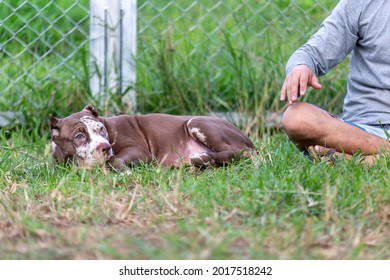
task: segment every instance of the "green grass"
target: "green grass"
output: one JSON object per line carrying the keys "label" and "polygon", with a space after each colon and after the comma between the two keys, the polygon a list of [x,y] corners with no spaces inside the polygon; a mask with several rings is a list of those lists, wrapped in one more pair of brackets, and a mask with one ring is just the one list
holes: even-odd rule
{"label": "green grass", "polygon": [[[65,66],[51,73],[41,66],[29,68],[36,60],[26,53],[13,61],[3,50],[17,54],[22,48],[7,31],[0,30],[2,49],[0,60],[2,71],[14,79],[18,78],[22,70],[28,69],[31,78],[24,79],[0,94],[0,111],[18,111],[24,113],[26,125],[15,124],[0,130],[0,258],[5,259],[291,259],[389,259],[390,179],[390,157],[384,157],[372,168],[358,164],[359,158],[332,166],[311,163],[298,152],[281,131],[272,131],[264,128],[265,111],[280,111],[279,92],[284,76],[284,66],[291,53],[311,35],[336,1],[320,1],[320,6],[312,6],[318,1],[308,0],[290,1],[281,0],[269,1],[249,1],[247,6],[229,13],[238,1],[224,1],[224,5],[213,8],[213,1],[201,1],[183,17],[179,7],[185,7],[194,1],[178,0],[157,18],[155,9],[138,0],[140,12],[136,88],[140,113],[159,112],[182,114],[206,114],[212,111],[235,111],[255,117],[255,122],[240,124],[256,144],[258,153],[250,159],[220,168],[201,171],[187,167],[172,169],[145,165],[135,167],[132,173],[126,176],[97,169],[90,172],[69,167],[55,166],[51,159],[48,122],[49,112],[62,117],[80,109],[87,103],[96,102],[88,90],[88,46],[82,44],[84,38],[78,31],[66,40],[81,45],[76,56],[68,62],[79,71],[77,76]],[[311,93],[303,98],[336,113],[340,111],[345,85],[346,63],[321,79],[325,89],[318,93]],[[30,51],[39,55],[48,51],[43,41],[54,43],[61,39],[58,32],[49,33],[42,40],[34,41],[36,37],[31,29],[22,32],[19,39],[32,42]],[[70,51],[66,43],[58,45],[43,61],[48,70],[59,64],[55,53],[65,54]],[[117,95],[111,93],[108,108],[99,108],[102,114],[118,113],[121,109]],[[3,23],[16,30],[23,25],[14,14]],[[58,9],[49,5],[45,13],[52,19],[61,17]],[[83,19],[84,11],[75,9],[68,14],[77,22]],[[26,7],[19,12],[27,19],[35,17],[34,9]],[[30,27],[44,30],[48,24],[38,18]],[[12,10],[1,5],[0,19],[6,19]],[[46,6],[47,0],[27,1],[39,7]],[[0,75],[0,84],[3,90],[11,83]],[[60,21],[56,28],[65,31],[72,27]],[[170,1],[153,1],[155,7],[165,6]],[[58,6],[67,7],[71,1],[57,0]],[[81,27],[87,30],[88,21],[81,21]],[[16,6],[24,1],[10,1]],[[148,23],[156,30],[145,29]],[[189,29],[196,22],[199,28]],[[82,0],[83,6],[88,6],[87,0]],[[199,45],[195,53],[192,44]],[[208,38],[202,30],[210,33]],[[205,16],[212,9],[211,16]]]}
{"label": "green grass", "polygon": [[335,166],[313,164],[299,154],[283,135],[264,136],[257,144],[259,152],[250,159],[217,169],[212,168],[202,171],[186,167],[174,169],[152,166],[138,166],[127,176],[116,173],[107,173],[99,169],[89,172],[74,168],[54,167],[50,158],[47,140],[36,141],[30,144],[29,135],[20,130],[8,138],[1,137],[0,180],[0,256],[9,259],[93,259],[97,258],[112,259],[315,259],[388,259],[390,255],[389,239],[390,233],[388,228],[390,195],[388,187],[390,158],[382,158],[378,164],[372,167],[361,166],[357,161],[341,162]]}

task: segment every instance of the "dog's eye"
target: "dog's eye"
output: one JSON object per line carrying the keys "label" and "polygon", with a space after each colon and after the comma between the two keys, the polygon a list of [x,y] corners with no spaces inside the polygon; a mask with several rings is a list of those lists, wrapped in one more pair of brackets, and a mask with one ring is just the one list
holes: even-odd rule
{"label": "dog's eye", "polygon": [[75,140],[83,140],[85,136],[83,135],[85,134],[79,133],[75,136]]}
{"label": "dog's eye", "polygon": [[101,136],[105,136],[106,134],[105,129],[104,131],[104,127],[100,127],[99,132],[99,133]]}

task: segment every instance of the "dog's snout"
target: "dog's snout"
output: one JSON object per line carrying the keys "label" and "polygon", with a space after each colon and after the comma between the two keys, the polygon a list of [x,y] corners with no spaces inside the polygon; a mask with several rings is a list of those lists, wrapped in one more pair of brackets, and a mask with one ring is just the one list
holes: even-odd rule
{"label": "dog's snout", "polygon": [[110,149],[111,149],[111,145],[107,143],[100,143],[97,147],[97,149],[99,152],[106,153],[106,154],[109,153]]}

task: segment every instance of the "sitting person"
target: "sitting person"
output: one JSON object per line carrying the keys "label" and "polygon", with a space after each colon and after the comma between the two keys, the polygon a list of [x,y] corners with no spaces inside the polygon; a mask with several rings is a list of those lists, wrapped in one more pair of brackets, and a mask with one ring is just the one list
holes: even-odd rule
{"label": "sitting person", "polygon": [[[328,155],[328,159],[333,159],[333,155],[344,154],[346,158],[351,158],[354,153],[362,153],[363,161],[372,164],[381,152],[390,151],[390,12],[390,0],[341,0],[329,16],[322,24],[316,34],[312,37],[290,57],[286,67],[287,75],[281,90],[281,102],[287,99],[289,106],[283,116],[282,123],[285,131],[293,143],[303,152],[319,158],[324,155]],[[322,88],[317,76],[325,74],[344,59],[352,51],[350,70],[347,80],[347,93],[344,101],[342,119],[311,104],[301,102],[297,102],[298,98],[305,95],[309,86],[317,90]]]}

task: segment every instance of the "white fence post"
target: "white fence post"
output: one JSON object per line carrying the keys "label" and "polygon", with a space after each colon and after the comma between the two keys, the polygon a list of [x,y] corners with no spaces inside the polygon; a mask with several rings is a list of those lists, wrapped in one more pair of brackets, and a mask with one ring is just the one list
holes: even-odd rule
{"label": "white fence post", "polygon": [[90,81],[90,86],[93,96],[104,102],[108,101],[107,92],[114,92],[123,95],[122,101],[129,111],[135,111],[136,105],[136,99],[134,87],[136,79],[136,72],[135,63],[137,31],[136,23],[137,7],[137,0],[90,0],[90,70],[91,74]]}

